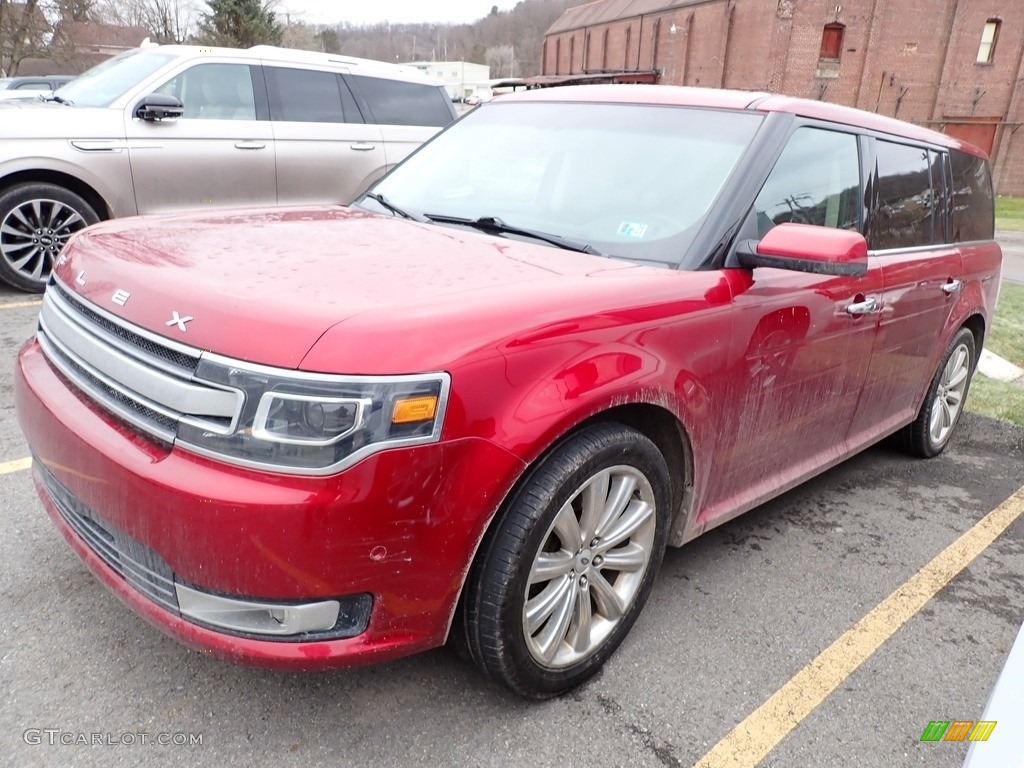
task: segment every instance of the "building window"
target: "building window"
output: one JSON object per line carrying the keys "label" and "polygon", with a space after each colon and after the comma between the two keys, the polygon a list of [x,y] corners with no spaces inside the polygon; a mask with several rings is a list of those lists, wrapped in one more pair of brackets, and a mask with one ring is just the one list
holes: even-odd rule
{"label": "building window", "polygon": [[827,60],[840,60],[845,30],[845,25],[838,23],[831,23],[825,25],[823,29],[819,58]]}
{"label": "building window", "polygon": [[990,19],[985,23],[977,56],[977,63],[992,63],[996,44],[1000,26],[1000,21],[995,19]]}

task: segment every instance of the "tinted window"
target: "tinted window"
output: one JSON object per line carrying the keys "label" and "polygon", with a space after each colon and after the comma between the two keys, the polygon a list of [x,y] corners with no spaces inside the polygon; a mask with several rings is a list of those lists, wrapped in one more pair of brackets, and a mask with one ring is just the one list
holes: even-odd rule
{"label": "tinted window", "polygon": [[361,76],[351,76],[357,87],[365,99],[376,122],[380,124],[423,126],[444,126],[451,122],[453,118],[448,100],[442,89],[435,86]]}
{"label": "tinted window", "polygon": [[952,170],[952,238],[953,242],[992,239],[994,235],[994,204],[992,187],[988,163],[982,159],[953,149],[950,155]]}
{"label": "tinted window", "polygon": [[329,72],[278,67],[268,67],[266,70],[271,91],[274,95],[271,115],[274,120],[302,122],[362,122],[353,99],[337,74]]}
{"label": "tinted window", "polygon": [[35,81],[31,81],[29,82],[24,82],[14,86],[14,89],[37,90],[43,91],[51,89],[47,82]]}
{"label": "tinted window", "polygon": [[183,72],[159,88],[157,92],[176,97],[182,102],[184,109],[183,117],[194,119],[256,120],[254,95],[249,65],[240,64],[199,64]]}
{"label": "tinted window", "polygon": [[860,230],[861,208],[859,161],[857,140],[854,135],[812,128],[799,128],[792,136],[755,201],[759,232],[762,236],[775,225],[788,222],[855,230]]}
{"label": "tinted window", "polygon": [[932,187],[930,154],[927,149],[884,141],[876,141],[876,151],[878,176],[877,189],[877,203],[869,245],[874,249],[904,248],[934,244],[942,235],[940,208]]}

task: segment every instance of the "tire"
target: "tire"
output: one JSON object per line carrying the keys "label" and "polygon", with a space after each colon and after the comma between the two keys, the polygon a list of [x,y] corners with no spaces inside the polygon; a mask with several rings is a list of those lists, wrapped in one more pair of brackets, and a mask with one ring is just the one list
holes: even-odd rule
{"label": "tire", "polygon": [[923,404],[915,420],[904,432],[904,443],[911,454],[924,458],[935,457],[943,451],[951,438],[963,409],[975,367],[976,355],[976,346],[973,333],[968,328],[961,328],[954,337],[942,358],[930,385]]}
{"label": "tire", "polygon": [[62,187],[46,183],[30,183],[17,185],[0,194],[0,279],[14,287],[28,292],[43,292],[55,260],[67,239],[74,233],[100,220],[98,214],[82,197]]}
{"label": "tire", "polygon": [[607,423],[584,428],[554,449],[525,480],[487,536],[467,580],[455,645],[493,679],[525,698],[544,699],[568,691],[596,673],[624,639],[645,604],[664,556],[670,519],[669,469],[657,446],[644,435],[622,425]]}

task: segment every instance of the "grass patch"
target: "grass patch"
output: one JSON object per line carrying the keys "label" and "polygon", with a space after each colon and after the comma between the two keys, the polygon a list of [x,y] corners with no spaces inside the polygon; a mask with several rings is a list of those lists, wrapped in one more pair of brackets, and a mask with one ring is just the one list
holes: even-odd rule
{"label": "grass patch", "polygon": [[1007,230],[1024,231],[1024,198],[1018,197],[998,196],[995,202],[996,230]]}
{"label": "grass patch", "polygon": [[985,348],[1016,365],[1024,368],[1024,286],[1002,282],[999,299],[993,321],[985,342]]}
{"label": "grass patch", "polygon": [[[1001,288],[997,309],[985,341],[985,348],[1019,366],[1024,368],[1024,286],[1003,282]],[[978,373],[972,381],[966,404],[967,410],[980,415],[1007,421],[1024,426],[1024,387],[987,378]],[[1024,200],[1020,201],[1024,212]]]}
{"label": "grass patch", "polygon": [[996,419],[1008,421],[1024,427],[1024,387],[991,379],[978,374],[972,380],[966,403],[966,409],[972,413]]}

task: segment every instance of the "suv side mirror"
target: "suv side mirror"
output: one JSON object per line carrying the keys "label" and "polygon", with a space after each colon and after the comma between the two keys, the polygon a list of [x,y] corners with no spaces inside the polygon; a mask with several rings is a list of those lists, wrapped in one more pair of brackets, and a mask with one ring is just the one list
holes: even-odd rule
{"label": "suv side mirror", "polygon": [[182,104],[176,97],[167,95],[154,93],[146,96],[137,106],[134,113],[136,117],[146,121],[160,121],[166,119],[175,119],[182,116],[184,109]]}
{"label": "suv side mirror", "polygon": [[760,241],[746,240],[739,243],[736,252],[739,263],[745,268],[768,267],[828,275],[845,276],[863,276],[867,270],[867,242],[859,232],[812,225],[791,223],[783,223],[772,228]]}

